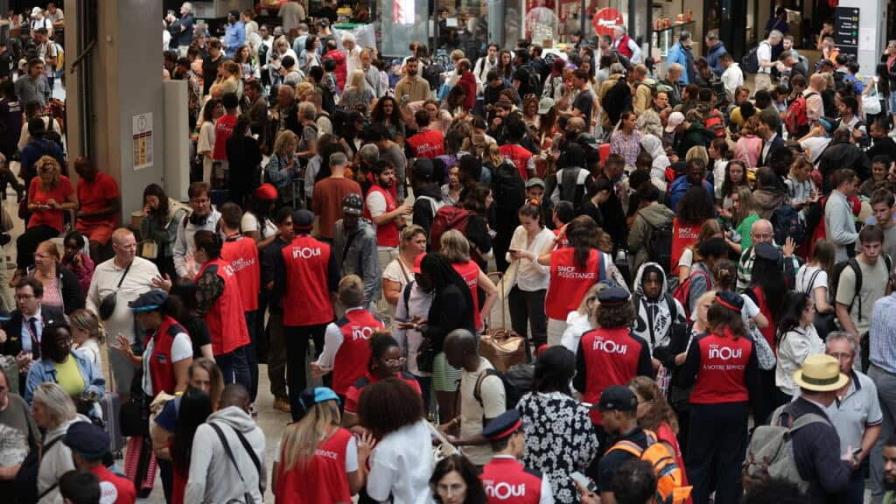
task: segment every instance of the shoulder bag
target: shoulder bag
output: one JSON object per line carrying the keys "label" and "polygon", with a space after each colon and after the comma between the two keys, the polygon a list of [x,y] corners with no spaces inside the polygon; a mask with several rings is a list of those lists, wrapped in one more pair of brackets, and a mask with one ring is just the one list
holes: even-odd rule
{"label": "shoulder bag", "polygon": [[111,317],[115,310],[117,302],[117,293],[129,271],[133,263],[133,260],[127,267],[120,278],[115,291],[104,297],[101,301],[98,309],[100,318],[105,321]]}

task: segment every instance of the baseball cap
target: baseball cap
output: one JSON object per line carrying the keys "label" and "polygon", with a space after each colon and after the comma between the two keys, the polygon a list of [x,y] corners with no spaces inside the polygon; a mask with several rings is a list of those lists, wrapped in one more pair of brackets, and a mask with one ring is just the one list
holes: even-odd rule
{"label": "baseball cap", "polygon": [[310,211],[306,209],[297,209],[292,212],[293,226],[294,229],[302,231],[306,231],[313,228],[314,214]]}
{"label": "baseball cap", "polygon": [[64,444],[87,460],[101,460],[110,449],[111,440],[108,434],[100,427],[86,421],[79,421],[70,425],[62,440]]}
{"label": "baseball cap", "polygon": [[555,102],[552,98],[548,97],[544,97],[539,101],[538,108],[538,114],[547,114],[555,106]]}
{"label": "baseball cap", "polygon": [[363,203],[360,195],[356,193],[350,193],[345,196],[342,201],[342,209],[344,214],[359,216],[362,215]]}
{"label": "baseball cap", "polygon": [[634,393],[627,387],[617,385],[606,388],[601,395],[597,408],[600,412],[611,411],[636,411],[638,404],[637,398]]}
{"label": "baseball cap", "polygon": [[672,112],[669,116],[665,130],[668,133],[672,133],[676,127],[682,124],[685,120],[685,116],[680,112],[676,111],[677,112]]}
{"label": "baseball cap", "polygon": [[164,305],[168,298],[168,294],[164,291],[159,289],[153,289],[140,295],[136,300],[131,301],[128,305],[134,313],[144,313],[158,310]]}
{"label": "baseball cap", "polygon": [[533,178],[528,179],[525,185],[525,188],[528,189],[532,187],[540,186],[543,190],[545,187],[545,183],[541,178],[535,177],[531,177]]}
{"label": "baseball cap", "polygon": [[276,200],[278,196],[277,188],[272,184],[268,183],[264,183],[259,186],[254,192],[253,194],[256,199],[263,200]]}
{"label": "baseball cap", "polygon": [[339,404],[339,398],[333,390],[327,387],[311,387],[304,390],[299,396],[298,401],[296,415],[298,417],[293,419],[297,421],[303,417],[306,413],[312,409],[315,404],[319,404],[328,401],[335,401]]}

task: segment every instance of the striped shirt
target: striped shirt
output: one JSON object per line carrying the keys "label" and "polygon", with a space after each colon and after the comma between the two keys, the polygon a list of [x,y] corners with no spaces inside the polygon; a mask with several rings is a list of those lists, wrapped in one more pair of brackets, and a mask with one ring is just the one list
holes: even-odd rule
{"label": "striped shirt", "polygon": [[872,315],[869,339],[870,343],[869,354],[871,363],[889,373],[896,374],[896,292],[876,300],[874,304]]}

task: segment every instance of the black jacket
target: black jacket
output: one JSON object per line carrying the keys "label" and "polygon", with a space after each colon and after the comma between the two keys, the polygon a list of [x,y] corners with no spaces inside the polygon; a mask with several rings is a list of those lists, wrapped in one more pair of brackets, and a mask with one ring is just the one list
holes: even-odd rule
{"label": "black jacket", "polygon": [[[19,354],[22,350],[22,344],[21,337],[24,319],[22,314],[19,310],[15,310],[10,314],[12,319],[2,324],[2,329],[6,332],[7,339],[5,343],[0,344],[0,354],[15,356]],[[64,314],[58,308],[46,306],[41,306],[41,319],[44,327],[49,321],[64,321]]]}
{"label": "black jacket", "polygon": [[[809,482],[809,502],[816,503],[838,502],[836,494],[845,491],[849,483],[851,468],[847,462],[840,460],[841,454],[840,439],[832,424],[813,423],[798,430],[793,434],[792,448],[797,469],[801,477]],[[826,413],[817,405],[800,396],[784,410],[794,420],[808,413],[814,413],[827,418]]]}
{"label": "black jacket", "polygon": [[66,315],[70,314],[75,310],[85,308],[85,297],[86,293],[82,291],[78,277],[70,270],[60,265],[57,265],[57,276],[63,302],[63,308]]}

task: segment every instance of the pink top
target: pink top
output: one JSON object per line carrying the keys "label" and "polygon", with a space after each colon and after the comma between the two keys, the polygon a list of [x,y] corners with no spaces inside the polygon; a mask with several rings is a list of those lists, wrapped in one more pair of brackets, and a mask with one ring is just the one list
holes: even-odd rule
{"label": "pink top", "polygon": [[754,135],[747,136],[741,136],[738,140],[735,147],[735,158],[744,161],[749,169],[756,167],[761,153],[762,145],[762,139]]}
{"label": "pink top", "polygon": [[40,303],[44,306],[50,306],[57,307],[64,310],[64,303],[58,278],[55,277],[51,279],[42,281],[44,292]]}

